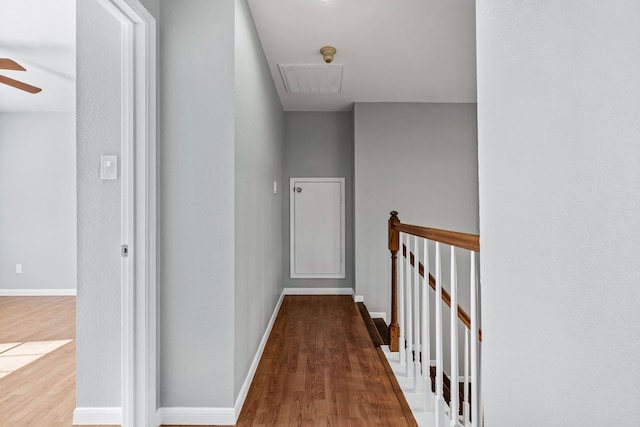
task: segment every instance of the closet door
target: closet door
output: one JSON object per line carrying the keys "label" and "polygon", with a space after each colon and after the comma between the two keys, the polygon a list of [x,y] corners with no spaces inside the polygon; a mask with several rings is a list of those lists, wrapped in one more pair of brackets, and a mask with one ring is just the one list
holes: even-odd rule
{"label": "closet door", "polygon": [[290,265],[290,278],[345,278],[344,255],[345,239],[344,178],[290,178],[290,252],[291,256]]}

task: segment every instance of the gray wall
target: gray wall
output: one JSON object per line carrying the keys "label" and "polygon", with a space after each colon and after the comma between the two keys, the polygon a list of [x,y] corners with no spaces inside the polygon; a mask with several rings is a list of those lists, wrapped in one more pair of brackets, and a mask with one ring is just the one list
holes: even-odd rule
{"label": "gray wall", "polygon": [[490,0],[478,2],[478,87],[480,223],[482,243],[483,379],[486,426],[639,426],[638,400],[640,396],[640,264],[637,257],[640,252],[640,58],[640,3],[627,1],[543,1],[509,2]]}
{"label": "gray wall", "polygon": [[158,23],[159,18],[160,14],[160,0],[139,0],[140,2],[152,16],[156,19],[156,23]]}
{"label": "gray wall", "polygon": [[[76,222],[75,113],[0,113],[0,289],[76,289]],[[18,263],[23,264],[23,274],[16,274],[15,268]]]}
{"label": "gray wall", "polygon": [[77,149],[77,283],[77,407],[107,407],[120,406],[120,318],[120,196],[121,180],[101,181],[99,175],[99,155],[110,154],[120,155],[120,24],[94,0],[77,2]]}
{"label": "gray wall", "polygon": [[[159,20],[159,139],[158,143],[159,359],[159,405],[166,407],[233,407],[282,288],[282,193],[272,194],[273,181],[282,182],[283,114],[245,1],[184,0],[180,2],[147,0],[143,2]],[[120,406],[120,294],[119,289],[120,181],[110,182],[98,180],[98,154],[119,154],[120,104],[119,24],[92,0],[78,5],[78,239],[79,243],[78,350],[78,406],[89,407]]]}
{"label": "gray wall", "polygon": [[[353,113],[286,112],[285,117],[285,141],[282,190],[284,207],[283,240],[284,256],[283,254],[284,281],[285,287],[302,288],[320,287],[325,288],[353,288],[354,282],[354,205],[353,190],[354,180],[353,157]],[[344,279],[290,279],[290,210],[289,179],[293,177],[345,177],[345,213],[346,217],[345,230],[345,255],[346,259]]]}
{"label": "gray wall", "polygon": [[[253,22],[246,0],[236,0],[235,54],[235,256],[235,397],[237,397],[282,290],[282,196],[287,193],[282,183],[283,113]],[[273,194],[273,180],[278,183],[279,190],[277,194]]]}
{"label": "gray wall", "polygon": [[355,251],[356,293],[363,296],[370,311],[390,313],[390,254],[388,250],[387,221],[392,210],[398,210],[401,222],[455,231],[478,233],[477,137],[475,104],[363,103],[356,103],[354,111],[355,146]]}
{"label": "gray wall", "polygon": [[234,239],[234,1],[186,0],[181,1],[161,0],[160,5],[160,102],[159,189],[160,245],[159,249],[161,402],[164,407],[231,407],[234,402]]}

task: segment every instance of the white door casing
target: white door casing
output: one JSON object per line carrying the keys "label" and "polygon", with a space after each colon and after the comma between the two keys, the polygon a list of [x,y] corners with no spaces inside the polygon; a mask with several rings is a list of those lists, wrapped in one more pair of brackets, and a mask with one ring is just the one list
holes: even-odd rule
{"label": "white door casing", "polygon": [[345,278],[345,178],[290,178],[290,278]]}
{"label": "white door casing", "polygon": [[96,0],[121,23],[121,97],[122,101],[121,130],[122,176],[121,242],[128,247],[127,256],[122,256],[121,281],[121,339],[122,427],[157,427],[156,386],[156,160],[156,20],[138,0]]}

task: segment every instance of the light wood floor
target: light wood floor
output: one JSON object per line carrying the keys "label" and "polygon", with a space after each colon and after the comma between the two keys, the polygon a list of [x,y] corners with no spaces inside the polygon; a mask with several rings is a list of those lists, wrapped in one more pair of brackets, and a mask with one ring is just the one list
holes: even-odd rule
{"label": "light wood floor", "polygon": [[0,379],[0,426],[67,427],[71,425],[73,411],[75,404],[75,297],[0,297],[0,342],[5,343],[73,339],[74,341]]}
{"label": "light wood floor", "polygon": [[29,342],[71,339],[73,341],[6,376],[0,379],[0,427],[68,427],[72,425],[72,414],[75,407],[75,311],[76,297],[0,297],[0,343]]}
{"label": "light wood floor", "polygon": [[[244,426],[410,426],[392,383],[357,309],[350,296],[286,296],[283,302],[252,384],[237,425]],[[75,401],[75,297],[0,297],[0,343],[70,339],[74,341],[0,379],[0,427],[71,427]]]}
{"label": "light wood floor", "polygon": [[406,418],[378,352],[372,342],[356,305],[349,296],[286,296],[270,336],[237,424],[242,427],[257,426],[411,426]]}

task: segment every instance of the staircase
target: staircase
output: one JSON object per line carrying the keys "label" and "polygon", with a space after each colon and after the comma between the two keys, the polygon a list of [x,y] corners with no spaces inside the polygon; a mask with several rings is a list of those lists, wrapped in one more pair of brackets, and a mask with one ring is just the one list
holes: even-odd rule
{"label": "staircase", "polygon": [[[392,261],[391,275],[392,313],[389,328],[389,344],[381,347],[417,424],[426,427],[481,427],[483,418],[481,398],[480,355],[482,332],[480,328],[479,281],[477,270],[477,261],[479,254],[479,236],[475,235],[434,229],[401,223],[395,210],[389,220],[389,246]],[[458,304],[468,296],[469,314]],[[453,393],[451,383],[457,385]]]}
{"label": "staircase", "polygon": [[[395,376],[397,369],[395,371],[390,363],[388,347],[389,343],[389,329],[383,318],[371,318],[368,310],[365,304],[361,302],[357,304],[374,346],[381,348],[385,360],[389,369]],[[407,399],[401,387],[399,387],[400,396],[399,396],[411,413],[410,421],[416,425],[430,425],[427,420],[419,424],[415,421],[414,410],[419,417],[421,408],[415,405],[412,407],[408,404]],[[450,380],[446,373],[443,377],[444,388],[443,392],[445,401],[449,407],[450,404]],[[436,370],[435,366],[430,366],[430,388],[432,393],[435,393],[436,381]],[[458,401],[465,401],[465,396],[464,392],[465,382],[458,382]],[[425,396],[412,396],[410,401],[421,401]],[[461,406],[459,409],[459,416],[461,423],[464,419],[464,414]],[[469,387],[467,387],[467,393],[469,393]],[[420,352],[417,357],[420,358]]]}

